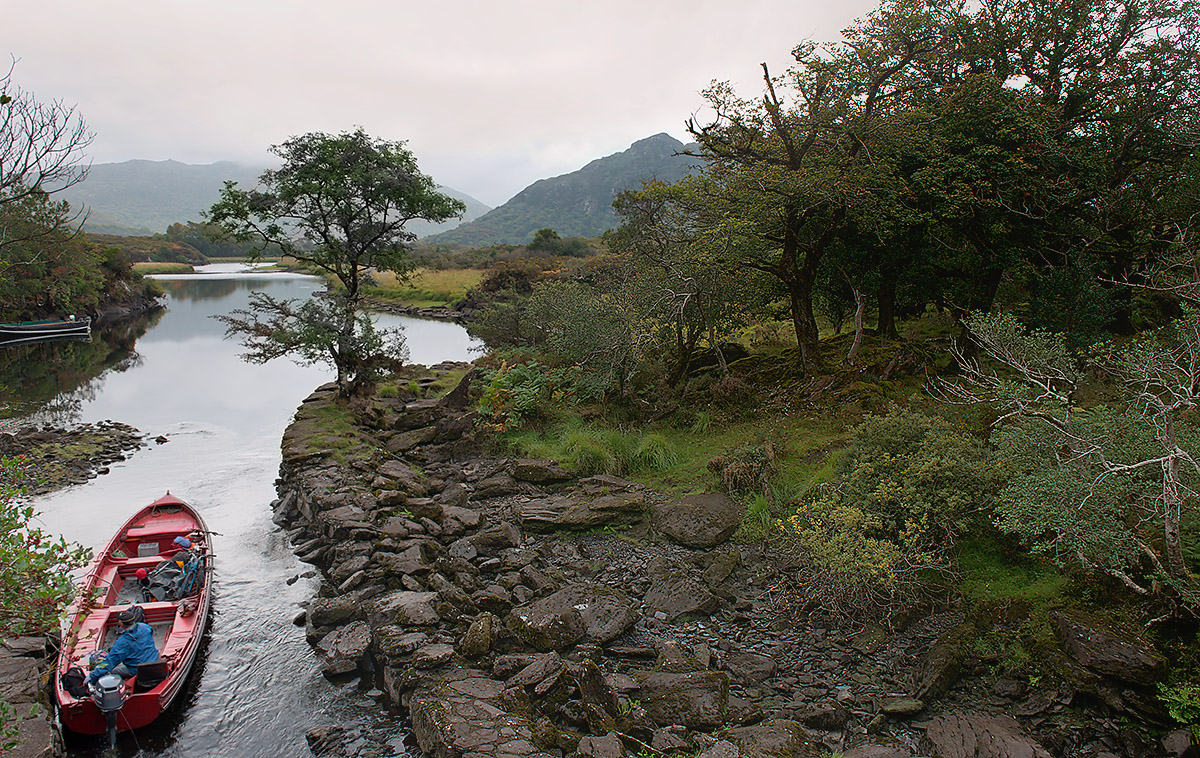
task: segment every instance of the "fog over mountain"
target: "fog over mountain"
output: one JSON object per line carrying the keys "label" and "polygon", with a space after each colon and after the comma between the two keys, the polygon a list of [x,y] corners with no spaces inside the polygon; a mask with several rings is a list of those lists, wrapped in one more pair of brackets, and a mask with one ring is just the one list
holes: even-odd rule
{"label": "fog over mountain", "polygon": [[[126,162],[93,164],[85,181],[62,192],[60,196],[69,201],[73,208],[86,207],[88,216],[83,228],[92,233],[144,236],[165,232],[170,224],[202,220],[202,215],[216,200],[225,181],[232,180],[244,187],[254,186],[264,167],[248,166],[226,161],[201,165],[187,164],[172,160],[162,161],[131,160]],[[487,212],[489,207],[469,196],[448,187],[440,187],[443,192],[466,203],[467,209],[464,220],[471,220]],[[441,224],[418,221],[409,223],[408,228],[421,237],[456,227],[463,220],[452,220]]]}

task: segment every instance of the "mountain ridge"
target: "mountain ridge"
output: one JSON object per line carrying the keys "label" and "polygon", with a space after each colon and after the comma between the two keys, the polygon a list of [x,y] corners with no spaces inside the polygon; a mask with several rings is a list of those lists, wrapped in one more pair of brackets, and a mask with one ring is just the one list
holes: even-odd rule
{"label": "mountain ridge", "polygon": [[616,226],[618,219],[611,206],[618,192],[639,187],[643,182],[657,179],[669,183],[680,180],[701,162],[697,158],[680,154],[686,145],[664,132],[634,142],[627,150],[593,160],[574,172],[535,181],[505,203],[472,220],[447,231],[423,238],[422,242],[430,244],[459,244],[473,246],[496,244],[525,244],[539,228],[552,228],[563,237],[595,237]]}

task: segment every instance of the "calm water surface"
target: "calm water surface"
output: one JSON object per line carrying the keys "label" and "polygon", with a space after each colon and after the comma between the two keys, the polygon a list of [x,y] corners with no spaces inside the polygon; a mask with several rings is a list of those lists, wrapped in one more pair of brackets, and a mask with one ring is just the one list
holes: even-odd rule
{"label": "calm water surface", "polygon": [[[207,654],[193,677],[193,690],[179,713],[137,733],[121,735],[122,755],[193,756],[309,756],[303,734],[311,727],[341,723],[373,742],[388,742],[397,756],[403,754],[403,734],[395,720],[373,707],[358,682],[335,686],[324,679],[302,632],[290,622],[315,591],[315,579],[286,583],[308,569],[294,557],[284,535],[270,521],[281,436],[301,400],[333,374],[324,367],[300,367],[284,359],[257,366],[240,361],[238,344],[223,339],[223,326],[210,316],[246,307],[250,291],[263,290],[278,298],[306,297],[322,286],[316,279],[296,275],[232,273],[229,265],[209,267],[206,275],[162,278],[169,295],[168,312],[135,343],[136,356],[97,378],[74,397],[75,419],[86,422],[110,419],[133,425],[151,437],[162,435],[169,441],[142,449],[92,482],[47,496],[36,502],[46,527],[93,548],[103,544],[134,511],[170,490],[199,509],[216,536],[217,590]],[[404,326],[412,362],[430,365],[445,360],[470,360],[471,341],[459,325],[380,315],[380,326]],[[77,754],[101,754],[95,742],[72,746]]]}

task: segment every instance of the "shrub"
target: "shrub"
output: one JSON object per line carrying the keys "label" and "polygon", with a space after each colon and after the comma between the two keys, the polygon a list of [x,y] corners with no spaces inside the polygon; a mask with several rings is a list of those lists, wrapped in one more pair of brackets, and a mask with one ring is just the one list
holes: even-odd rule
{"label": "shrub", "polygon": [[919,524],[892,540],[873,536],[882,530],[883,521],[880,517],[844,500],[836,490],[826,487],[788,519],[778,522],[784,550],[801,559],[808,573],[803,579],[801,591],[807,604],[813,605],[834,616],[869,615],[907,602],[921,593],[931,572],[944,569],[946,565],[942,552],[922,544]]}
{"label": "shrub", "polygon": [[707,469],[720,475],[724,488],[731,494],[745,493],[749,491],[760,491],[767,494],[771,480],[777,471],[775,463],[776,457],[773,443],[767,442],[742,446],[724,455],[713,458],[707,464]]}
{"label": "shrub", "polygon": [[556,405],[570,400],[573,394],[573,385],[576,372],[571,369],[549,367],[535,361],[528,361],[510,366],[506,361],[498,369],[484,373],[483,378],[487,385],[479,402],[479,410],[487,419],[486,424],[499,433],[519,428],[532,419],[552,417]]}
{"label": "shrub", "polygon": [[854,430],[852,441],[838,473],[845,502],[861,508],[873,517],[873,536],[891,540],[910,529],[911,524],[922,524],[931,540],[938,541],[960,533],[972,515],[990,511],[1004,477],[996,465],[995,457],[982,442],[954,430],[947,421],[902,409],[894,409],[887,414],[867,419]]}
{"label": "shrub", "polygon": [[803,589],[810,601],[832,613],[850,613],[893,607],[919,594],[933,573],[949,568],[948,551],[973,516],[989,509],[1003,480],[990,451],[980,442],[957,432],[946,421],[905,410],[894,410],[883,416],[870,418],[857,427],[833,483],[811,494],[792,517],[779,523],[785,549],[796,555],[813,574]]}

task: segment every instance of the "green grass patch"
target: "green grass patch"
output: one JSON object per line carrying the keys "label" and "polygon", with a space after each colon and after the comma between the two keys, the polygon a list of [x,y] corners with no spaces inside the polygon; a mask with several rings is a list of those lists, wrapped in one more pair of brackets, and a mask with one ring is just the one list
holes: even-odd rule
{"label": "green grass patch", "polygon": [[719,489],[720,478],[707,468],[708,461],[745,445],[770,440],[776,450],[778,474],[772,499],[780,505],[806,492],[818,482],[830,480],[835,459],[845,442],[847,432],[841,425],[820,419],[792,416],[771,418],[769,424],[762,418],[718,422],[705,413],[702,425],[686,418],[674,423],[664,421],[636,429],[608,426],[573,413],[553,422],[499,435],[499,442],[509,453],[557,460],[579,473],[610,473],[630,477],[669,495],[676,496]]}
{"label": "green grass patch", "polygon": [[963,542],[960,548],[959,565],[962,577],[959,586],[965,597],[976,603],[995,603],[1016,600],[1027,602],[1034,608],[1048,609],[1064,603],[1071,578],[1051,562],[1030,557],[1015,561],[1007,560],[1001,550],[980,540]]}
{"label": "green grass patch", "polygon": [[160,262],[138,262],[133,264],[133,268],[135,272],[143,275],[193,273],[195,268],[190,264],[184,263]]}
{"label": "green grass patch", "polygon": [[469,290],[477,286],[484,272],[476,269],[450,269],[444,270],[420,269],[406,282],[399,281],[395,275],[389,272],[380,272],[373,275],[374,285],[366,289],[369,295],[377,299],[414,307],[452,306],[463,299]]}
{"label": "green grass patch", "polygon": [[287,436],[295,440],[294,450],[301,455],[318,454],[343,463],[375,456],[374,444],[359,432],[359,426],[353,414],[343,401],[335,399],[325,402],[309,403],[301,406],[292,425],[288,429]]}

